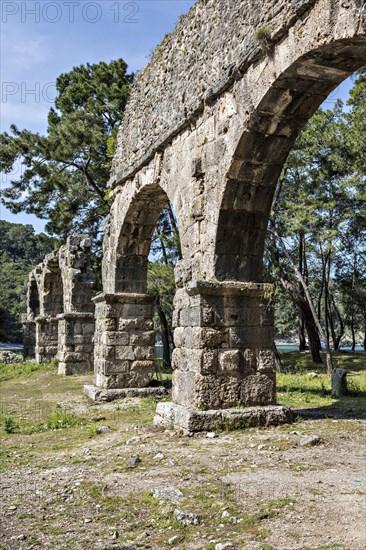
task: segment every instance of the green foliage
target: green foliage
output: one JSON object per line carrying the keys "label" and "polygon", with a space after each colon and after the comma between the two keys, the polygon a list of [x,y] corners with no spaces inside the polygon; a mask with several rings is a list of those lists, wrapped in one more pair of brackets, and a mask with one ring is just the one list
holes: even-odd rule
{"label": "green foliage", "polygon": [[8,416],[4,418],[4,423],[3,421],[4,429],[5,433],[10,434],[15,432],[17,428],[17,424],[15,420],[12,417]]}
{"label": "green foliage", "polygon": [[158,262],[149,263],[148,270],[148,292],[156,296],[159,296],[161,305],[171,324],[173,311],[173,301],[175,293],[174,266],[170,264],[163,264]]}
{"label": "green foliage", "polygon": [[49,365],[39,364],[33,361],[27,361],[22,363],[10,364],[0,363],[0,382],[13,379],[22,376],[28,376],[32,374],[37,371],[48,368]]}
{"label": "green foliage", "polygon": [[[312,363],[310,353],[284,352],[280,356],[285,369],[290,369],[296,371],[277,374],[277,402],[294,408],[321,407],[333,406],[350,407],[356,410],[364,409],[366,393],[365,352],[352,353],[348,352],[334,354],[334,367],[346,369],[348,373],[347,378],[348,391],[340,398],[336,399],[331,396],[331,377],[325,373],[325,367]],[[310,374],[314,372],[318,375]]]}
{"label": "green foliage", "polygon": [[47,220],[46,231],[64,239],[73,231],[84,231],[96,237],[103,219],[108,211],[108,201],[104,200],[113,155],[115,150],[116,136],[126,105],[133,76],[126,73],[127,65],[120,59],[110,63],[88,64],[79,66],[58,77],[56,83],[57,95],[54,107],[50,109],[48,117],[48,131],[46,136],[19,129],[13,124],[9,132],[0,134],[0,170],[10,174],[18,163],[23,167],[20,177],[3,190],[1,200],[13,213],[24,211]]}
{"label": "green foliage", "polygon": [[60,409],[61,410],[56,410],[51,413],[45,424],[45,428],[54,430],[57,429],[62,429],[77,426],[83,423],[82,418],[76,415],[67,412]]}
{"label": "green foliage", "polygon": [[254,36],[256,40],[260,45],[263,50],[267,50],[270,48],[271,44],[271,37],[272,29],[270,25],[266,24],[256,30]]}
{"label": "green foliage", "polygon": [[15,342],[21,341],[22,333],[20,318],[25,306],[26,291],[29,271],[43,260],[44,256],[53,250],[55,244],[55,240],[43,234],[36,235],[32,226],[28,225],[15,224],[0,220],[0,339]]}
{"label": "green foliage", "polygon": [[[328,340],[336,346],[346,330],[348,339],[360,339],[359,332],[364,330],[366,317],[366,149],[364,137],[366,133],[366,80],[365,71],[357,75],[346,110],[339,100],[332,109],[317,111],[298,138],[285,166],[281,179],[280,197],[272,215],[278,232],[285,240],[287,249],[307,284]],[[276,316],[276,326],[280,334],[285,336],[296,331],[299,324],[299,318],[284,292],[279,290],[277,294],[278,312]],[[288,280],[294,280],[286,258],[280,254],[279,263]],[[270,268],[270,257],[268,253],[268,265]]]}

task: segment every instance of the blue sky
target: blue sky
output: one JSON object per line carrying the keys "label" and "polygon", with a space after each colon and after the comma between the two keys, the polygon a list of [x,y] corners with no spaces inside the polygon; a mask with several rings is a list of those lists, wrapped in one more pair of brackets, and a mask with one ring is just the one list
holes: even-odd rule
{"label": "blue sky", "polygon": [[[161,41],[165,34],[173,30],[180,15],[187,12],[195,2],[194,0],[123,0],[35,1],[1,0],[1,57],[0,61],[2,86],[1,90],[0,121],[1,131],[6,131],[13,122],[19,127],[42,133],[46,131],[47,114],[55,95],[54,82],[59,74],[70,71],[72,67],[88,62],[110,61],[121,57],[128,63],[130,71],[140,70],[148,62],[150,53]],[[0,205],[0,219],[21,223],[31,223],[38,232],[43,230],[44,222],[31,215],[19,214],[15,216]],[[328,105],[338,97],[346,100],[350,86],[349,80],[341,85],[328,101]],[[7,178],[2,174],[1,185],[6,185]]]}

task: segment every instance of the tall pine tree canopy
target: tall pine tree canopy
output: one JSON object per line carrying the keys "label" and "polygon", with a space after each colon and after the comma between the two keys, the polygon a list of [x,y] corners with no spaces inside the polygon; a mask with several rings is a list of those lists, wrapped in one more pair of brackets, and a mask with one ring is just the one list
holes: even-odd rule
{"label": "tall pine tree canopy", "polygon": [[12,173],[16,165],[22,164],[21,175],[2,191],[1,202],[14,213],[24,212],[34,214],[40,218],[47,220],[46,231],[64,240],[72,231],[84,231],[96,239],[102,221],[108,211],[108,198],[106,190],[118,127],[121,123],[128,98],[133,75],[127,73],[127,64],[120,59],[110,63],[88,64],[77,67],[58,77],[56,83],[57,95],[54,106],[49,111],[47,132],[45,136],[12,125],[9,132],[0,133],[0,170],[6,173]]}

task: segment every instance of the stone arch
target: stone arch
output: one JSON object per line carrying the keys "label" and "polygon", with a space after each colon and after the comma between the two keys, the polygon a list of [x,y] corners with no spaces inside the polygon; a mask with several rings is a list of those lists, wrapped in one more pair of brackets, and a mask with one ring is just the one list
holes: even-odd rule
{"label": "stone arch", "polygon": [[50,255],[46,258],[43,272],[42,283],[41,307],[41,311],[44,316],[54,318],[64,312],[64,287],[63,276],[59,261],[59,256],[55,253]]}
{"label": "stone arch", "polygon": [[94,279],[91,267],[91,241],[86,235],[70,235],[65,245],[45,257],[44,261],[31,272],[29,278],[27,298],[27,314],[23,320],[24,328],[24,342],[25,354],[31,357],[35,356],[38,362],[43,363],[58,358],[58,374],[71,374],[92,371],[93,360],[94,306],[92,299],[92,290],[94,283]]}
{"label": "stone arch", "polygon": [[37,317],[40,312],[40,299],[38,285],[35,277],[32,272],[30,276],[27,297],[27,308],[28,316],[33,319]]}
{"label": "stone arch", "polygon": [[218,280],[262,281],[264,243],[273,196],[276,184],[288,155],[298,135],[319,106],[341,82],[366,64],[366,37],[359,38],[342,39],[309,51],[300,57],[278,76],[252,113],[235,149],[230,167],[227,174],[227,180],[221,204],[216,241],[216,276]]}
{"label": "stone arch", "polygon": [[127,292],[146,293],[147,289],[147,262],[151,244],[151,239],[159,217],[163,208],[169,201],[167,193],[156,183],[142,188],[132,200],[123,221],[119,235],[116,253],[116,265],[115,286],[116,292]]}
{"label": "stone arch", "polygon": [[107,250],[103,260],[103,282],[104,292],[94,299],[96,306],[96,322],[94,360],[96,386],[86,386],[85,392],[92,398],[99,398],[101,391],[105,400],[127,394],[131,388],[138,394],[145,394],[152,391],[163,392],[163,388],[149,388],[155,371],[155,336],[152,318],[154,311],[154,297],[147,293],[147,268],[152,236],[162,210],[169,201],[168,193],[161,185],[160,178],[153,177],[141,185],[140,180],[131,180],[120,190],[114,201],[111,214],[105,229],[105,246]]}
{"label": "stone arch", "polygon": [[[275,184],[287,156],[299,132],[314,111],[336,85],[365,63],[366,13],[362,0],[294,0],[285,2],[237,0],[233,2],[199,1],[161,44],[148,67],[138,76],[119,131],[109,184],[112,203],[110,218],[105,228],[103,281],[104,293],[97,299],[96,362],[96,391],[117,389],[123,393],[132,379],[125,376],[135,371],[133,349],[142,349],[142,336],[150,343],[147,294],[141,293],[150,221],[138,241],[142,248],[119,236],[132,202],[147,185],[160,185],[170,197],[179,197],[176,211],[181,231],[183,261],[176,267],[175,340],[173,387],[173,404],[163,403],[156,422],[172,423],[189,431],[212,428],[218,419],[231,417],[239,424],[277,422],[288,420],[288,413],[280,408],[240,414],[224,411],[239,404],[244,407],[274,405],[276,400],[273,349],[273,314],[270,303],[271,285],[262,284],[262,262],[264,239]],[[139,236],[138,221],[131,217],[126,234]],[[123,277],[116,282],[117,265]],[[140,320],[148,321],[142,330]]]}
{"label": "stone arch", "polygon": [[40,299],[38,283],[35,273],[31,272],[29,275],[26,300],[26,312],[23,317],[23,329],[24,333],[23,340],[23,350],[25,357],[35,358],[36,349],[36,319],[40,313]]}

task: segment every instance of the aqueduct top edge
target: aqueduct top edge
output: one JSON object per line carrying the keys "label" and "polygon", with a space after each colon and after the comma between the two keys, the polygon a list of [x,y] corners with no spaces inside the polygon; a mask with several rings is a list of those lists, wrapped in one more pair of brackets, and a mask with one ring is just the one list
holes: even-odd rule
{"label": "aqueduct top edge", "polygon": [[[116,153],[113,163],[109,186],[114,187],[131,177],[174,137],[203,111],[205,104],[214,100],[244,74],[251,65],[268,55],[267,40],[272,46],[282,40],[297,20],[306,20],[314,7],[320,0],[223,0],[199,0],[186,15],[181,17],[176,29],[165,37],[154,53],[151,61],[135,80],[132,92],[118,136]],[[356,11],[360,21],[365,17],[365,10],[362,6],[362,0],[329,0],[330,16],[336,19],[338,10],[346,4],[352,18]]]}

